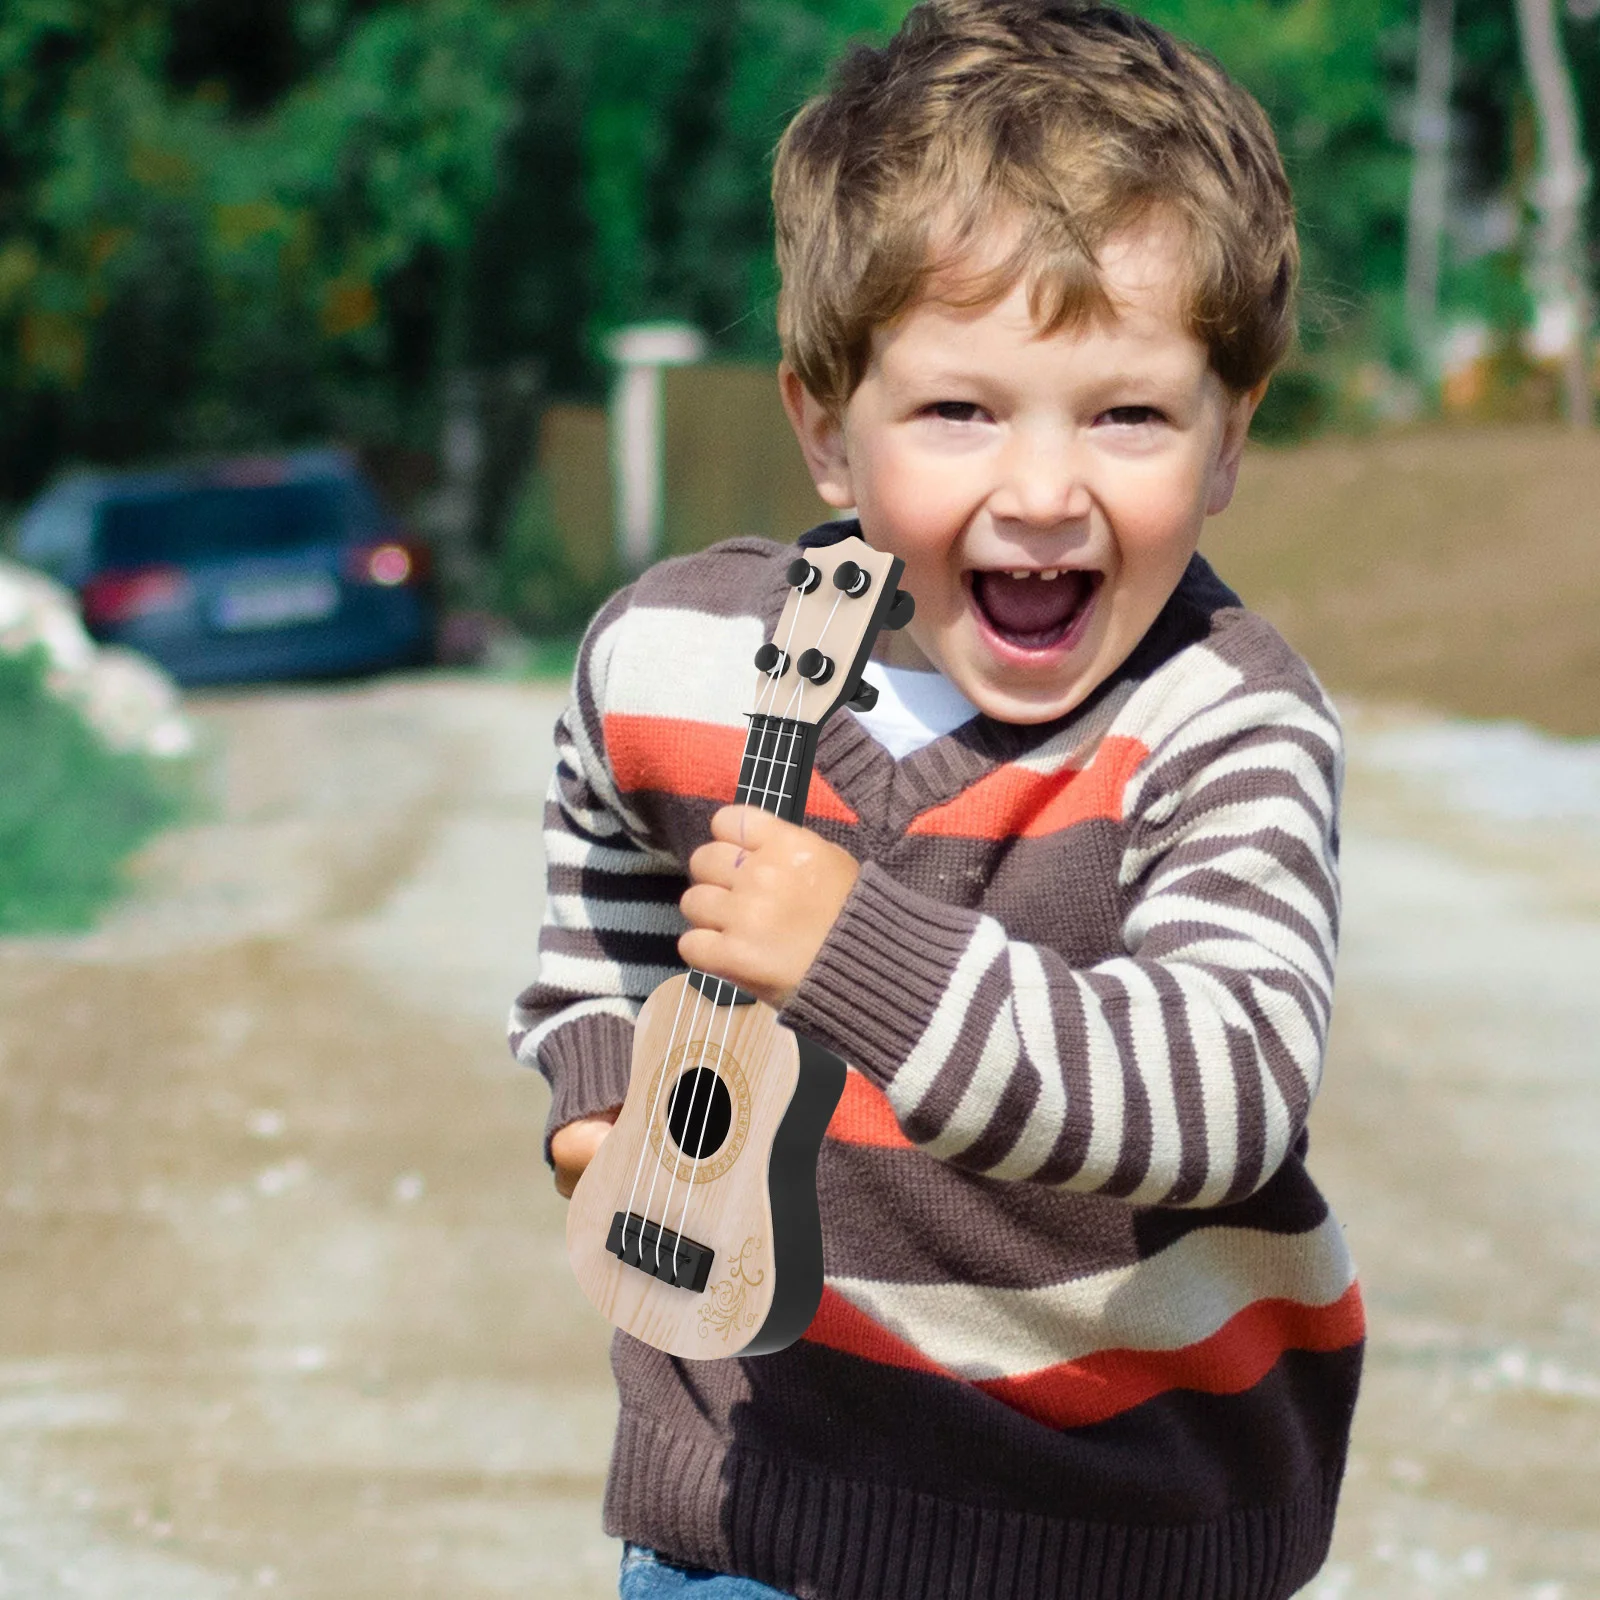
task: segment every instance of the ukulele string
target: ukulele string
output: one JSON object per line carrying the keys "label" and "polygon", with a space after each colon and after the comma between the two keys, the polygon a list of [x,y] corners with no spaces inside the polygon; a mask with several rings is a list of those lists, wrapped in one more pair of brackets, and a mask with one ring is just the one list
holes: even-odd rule
{"label": "ukulele string", "polygon": [[[646,1126],[647,1130],[655,1127],[658,1112],[668,1073],[667,1067],[671,1060],[673,1042],[676,1038],[685,998],[690,986],[686,983],[680,991],[663,1067],[657,1082]],[[622,1242],[625,1250],[627,1243],[626,1234],[628,1218],[634,1215],[633,1205],[642,1176],[649,1143],[648,1137],[642,1140],[634,1177],[624,1215],[624,1234]],[[643,1224],[651,1202],[647,1199],[644,1212],[640,1214],[639,1241],[641,1260],[643,1247]],[[658,1237],[658,1262],[659,1266],[659,1241]]]}
{"label": "ukulele string", "polygon": [[[675,1235],[673,1254],[675,1271],[677,1257],[710,1122],[710,1108],[708,1104],[706,1117],[700,1128],[693,1160],[688,1177]],[[782,778],[774,788],[771,781],[779,770],[779,763],[775,761],[769,765],[767,782],[763,784],[761,793],[762,809],[767,809],[764,802],[775,797],[781,802],[783,790]],[[782,763],[783,770],[787,771],[801,736],[797,727],[788,733],[789,745]],[[735,1008],[731,1003],[727,1008],[723,1036],[717,1047],[719,1059],[725,1051]],[[697,1099],[701,1083],[697,1078],[691,1098],[691,1117],[689,1126],[693,1126],[693,1103]],[[665,1217],[670,1211],[672,1191],[669,1187]],[[704,1057],[704,1041],[702,1047],[702,1061]]]}
{"label": "ukulele string", "polygon": [[[782,800],[785,782],[796,766],[795,757],[802,738],[799,724],[789,715],[803,692],[804,681],[797,676],[782,720],[790,726],[772,730],[775,744],[781,751],[781,760],[776,757],[770,762],[760,797],[761,809],[775,811]],[[710,1105],[700,1129],[681,1207],[673,1247],[674,1270],[676,1275],[677,1257],[710,1121]],[[842,591],[837,593],[817,640],[819,649],[825,640],[843,597]],[[688,1127],[694,1127],[693,1117],[702,1080],[697,1076],[691,1095],[691,1103]],[[730,1032],[734,1007],[730,1004],[725,1022],[723,1039],[718,1048],[720,1056]],[[676,1170],[667,1194],[663,1220],[669,1215],[676,1184]],[[701,1058],[704,1062],[706,1040],[702,1040]],[[789,741],[786,749],[781,748],[785,736]],[[778,802],[769,808],[766,803],[769,799]],[[661,1236],[658,1231],[658,1252]]]}
{"label": "ukulele string", "polygon": [[[700,1069],[704,1066],[707,1040],[702,1035],[699,1055],[694,1068],[696,1074],[684,1123],[685,1133],[693,1127],[702,1079]],[[702,1003],[708,1002],[714,1007],[721,1000],[726,980],[715,978],[717,988],[714,997],[708,997],[703,988],[696,986],[696,997],[687,1026],[691,1038],[698,1026]],[[753,751],[747,738],[747,751],[753,762],[752,785],[760,768],[761,751],[766,734],[752,723]],[[777,689],[778,677],[777,673],[769,673],[765,684],[758,690],[754,715],[763,715],[765,705]],[[679,1020],[682,1014],[683,1002],[690,984],[686,983],[680,994],[678,1009],[668,1041],[666,1060],[669,1064],[677,1047]],[[679,1174],[679,1164],[676,1156],[672,1156],[668,1190],[665,1195],[662,1216],[663,1224],[669,1214]],[[641,1256],[643,1240],[642,1225],[653,1206],[654,1194],[664,1162],[658,1162],[652,1176],[652,1180],[641,1219]],[[662,1094],[665,1088],[668,1071],[664,1068],[657,1086],[657,1091],[647,1126],[654,1128]],[[680,1225],[675,1238],[672,1256],[675,1277],[677,1273],[677,1259],[682,1237],[682,1224],[687,1219],[688,1194],[680,1215]],[[800,608],[797,604],[790,618],[788,630],[782,648],[787,656],[799,618]],[[661,1250],[665,1227],[658,1226],[656,1240],[654,1265],[658,1274],[661,1264]],[[648,1147],[642,1143],[634,1188],[636,1193]],[[704,1144],[705,1127],[696,1142],[696,1166]],[[665,1138],[671,1138],[671,1103],[669,1099],[668,1126],[665,1130]],[[729,1004],[727,1024],[731,1024],[733,1006]],[[743,841],[744,815],[741,811],[741,846]],[[693,1176],[691,1171],[690,1185],[692,1193]],[[724,1041],[728,1032],[725,1025]],[[633,1197],[630,1193],[630,1211]]]}

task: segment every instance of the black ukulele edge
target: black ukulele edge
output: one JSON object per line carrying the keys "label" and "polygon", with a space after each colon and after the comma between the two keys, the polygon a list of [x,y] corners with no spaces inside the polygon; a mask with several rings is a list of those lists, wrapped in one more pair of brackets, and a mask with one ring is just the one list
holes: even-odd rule
{"label": "black ukulele edge", "polygon": [[738,1354],[745,1356],[765,1355],[784,1349],[801,1337],[817,1312],[823,1286],[823,1251],[817,1188],[817,1163],[824,1132],[844,1090],[846,1065],[838,1056],[796,1033],[801,1064],[796,1089],[776,1131],[771,1148],[768,1183],[773,1229],[772,1261],[776,1276],[773,1302],[759,1330]]}

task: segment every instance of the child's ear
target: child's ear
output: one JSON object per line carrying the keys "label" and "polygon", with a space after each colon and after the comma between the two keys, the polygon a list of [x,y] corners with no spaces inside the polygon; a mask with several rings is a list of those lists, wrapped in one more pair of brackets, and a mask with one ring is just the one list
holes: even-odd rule
{"label": "child's ear", "polygon": [[1252,416],[1268,388],[1269,378],[1263,378],[1255,387],[1230,401],[1217,458],[1213,468],[1205,515],[1213,515],[1226,510],[1232,499]]}
{"label": "child's ear", "polygon": [[849,509],[855,505],[841,420],[809,392],[794,369],[785,362],[779,365],[779,384],[783,403],[819,495],[825,503],[837,509]]}

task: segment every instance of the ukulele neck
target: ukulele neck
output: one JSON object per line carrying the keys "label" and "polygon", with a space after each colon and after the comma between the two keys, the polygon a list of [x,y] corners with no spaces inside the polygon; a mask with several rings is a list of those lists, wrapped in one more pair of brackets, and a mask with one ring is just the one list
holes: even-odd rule
{"label": "ukulele neck", "polygon": [[802,826],[819,730],[815,722],[753,712],[734,803],[750,804]]}

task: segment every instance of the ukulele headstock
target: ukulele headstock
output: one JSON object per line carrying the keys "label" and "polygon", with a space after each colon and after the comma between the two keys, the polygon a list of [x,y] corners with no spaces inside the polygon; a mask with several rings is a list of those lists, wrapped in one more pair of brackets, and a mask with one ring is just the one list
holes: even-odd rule
{"label": "ukulele headstock", "polygon": [[756,657],[758,710],[776,716],[819,725],[841,705],[849,702],[867,710],[877,694],[861,682],[861,673],[880,629],[902,627],[914,611],[912,597],[896,587],[905,564],[853,535],[833,543],[803,548],[788,567],[790,590],[771,640],[762,646]]}

